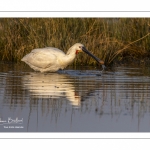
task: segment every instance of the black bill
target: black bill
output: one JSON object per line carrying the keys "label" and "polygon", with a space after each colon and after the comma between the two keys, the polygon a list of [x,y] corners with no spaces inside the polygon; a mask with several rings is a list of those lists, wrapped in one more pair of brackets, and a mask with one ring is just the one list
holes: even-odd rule
{"label": "black bill", "polygon": [[83,52],[85,52],[86,53],[98,62],[98,64],[101,64],[104,71],[105,67],[106,68],[103,61],[102,61],[91,53],[84,47],[82,47]]}

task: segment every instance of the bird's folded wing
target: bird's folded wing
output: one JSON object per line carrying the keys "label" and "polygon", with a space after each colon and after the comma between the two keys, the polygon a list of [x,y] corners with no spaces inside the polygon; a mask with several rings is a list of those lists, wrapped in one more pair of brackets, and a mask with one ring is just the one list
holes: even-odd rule
{"label": "bird's folded wing", "polygon": [[56,63],[57,59],[56,60],[57,56],[55,54],[44,51],[40,51],[36,52],[32,51],[32,52],[26,55],[22,60],[23,61],[24,61],[29,64],[32,64],[30,65],[40,68],[44,68],[42,69],[47,68],[52,65],[53,65],[54,61],[56,64],[57,62]]}

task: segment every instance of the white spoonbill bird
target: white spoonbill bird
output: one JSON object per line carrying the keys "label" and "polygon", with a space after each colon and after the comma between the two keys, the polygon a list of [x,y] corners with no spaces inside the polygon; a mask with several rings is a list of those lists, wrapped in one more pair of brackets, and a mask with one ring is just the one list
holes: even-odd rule
{"label": "white spoonbill bird", "polygon": [[59,69],[63,69],[65,68],[73,62],[75,58],[79,51],[80,52],[84,52],[91,56],[93,58],[100,64],[101,64],[104,70],[105,66],[103,61],[96,57],[92,54],[85,48],[83,44],[79,43],[75,43],[71,48],[70,47],[66,54],[64,52],[57,48],[51,47],[42,48],[34,49],[28,54],[21,59],[21,61],[23,61],[27,64],[33,69],[36,71],[45,72],[55,72],[59,70]]}

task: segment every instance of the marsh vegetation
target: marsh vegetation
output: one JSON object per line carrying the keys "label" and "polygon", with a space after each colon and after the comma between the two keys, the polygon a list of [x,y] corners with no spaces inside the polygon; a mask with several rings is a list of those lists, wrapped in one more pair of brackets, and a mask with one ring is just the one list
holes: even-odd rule
{"label": "marsh vegetation", "polygon": [[[75,43],[79,42],[84,44],[88,50],[98,57],[105,61],[105,65],[111,65],[117,63],[126,63],[134,60],[140,63],[149,64],[146,62],[150,62],[150,31],[149,33],[150,23],[149,25],[150,19],[148,18],[0,18],[0,61],[7,61],[20,62],[21,58],[35,48],[46,47],[56,47],[65,51],[65,52]],[[91,58],[86,55],[79,55],[73,65],[75,66],[79,64],[86,65],[94,65],[97,63]]]}

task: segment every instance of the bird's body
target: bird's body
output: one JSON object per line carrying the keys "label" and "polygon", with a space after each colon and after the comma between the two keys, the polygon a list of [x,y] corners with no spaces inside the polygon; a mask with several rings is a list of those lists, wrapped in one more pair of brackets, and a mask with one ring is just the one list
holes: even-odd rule
{"label": "bird's body", "polygon": [[21,61],[23,61],[29,65],[30,67],[36,71],[45,72],[55,72],[59,70],[59,69],[63,69],[65,68],[73,62],[75,58],[77,53],[80,52],[84,51],[85,52],[92,56],[94,59],[98,59],[97,61],[99,61],[99,59],[92,55],[90,52],[85,49],[83,44],[77,43],[70,48],[66,54],[64,52],[57,48],[51,47],[42,48],[34,49],[28,54],[21,59]]}
{"label": "bird's body", "polygon": [[48,48],[35,49],[31,51],[32,52],[28,54],[24,57],[23,57],[22,61],[26,62],[30,67],[36,71],[39,71],[44,72],[49,71],[54,72],[60,69],[64,69],[67,65],[69,65],[70,62],[64,63],[67,61],[66,54],[62,51],[56,48],[50,47],[46,47]]}

